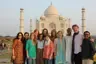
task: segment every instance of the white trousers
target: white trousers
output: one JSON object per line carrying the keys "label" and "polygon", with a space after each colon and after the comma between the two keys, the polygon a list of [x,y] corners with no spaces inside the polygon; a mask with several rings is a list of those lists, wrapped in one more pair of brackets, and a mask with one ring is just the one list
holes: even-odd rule
{"label": "white trousers", "polygon": [[93,60],[89,59],[84,59],[83,61],[82,59],[82,64],[93,64]]}

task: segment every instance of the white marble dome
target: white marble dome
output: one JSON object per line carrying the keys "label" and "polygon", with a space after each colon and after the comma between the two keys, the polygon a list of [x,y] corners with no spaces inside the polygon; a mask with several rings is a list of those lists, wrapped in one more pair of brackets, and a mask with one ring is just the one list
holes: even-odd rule
{"label": "white marble dome", "polygon": [[59,20],[63,20],[65,18],[63,16],[59,16]]}
{"label": "white marble dome", "polygon": [[40,18],[41,20],[45,20],[45,16],[41,16]]}
{"label": "white marble dome", "polygon": [[45,10],[44,15],[44,16],[53,15],[58,15],[58,11],[52,4]]}

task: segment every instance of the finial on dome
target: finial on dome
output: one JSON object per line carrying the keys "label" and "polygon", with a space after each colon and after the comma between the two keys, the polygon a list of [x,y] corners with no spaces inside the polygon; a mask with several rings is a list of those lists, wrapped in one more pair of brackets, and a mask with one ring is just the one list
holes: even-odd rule
{"label": "finial on dome", "polygon": [[51,4],[52,6],[52,1]]}

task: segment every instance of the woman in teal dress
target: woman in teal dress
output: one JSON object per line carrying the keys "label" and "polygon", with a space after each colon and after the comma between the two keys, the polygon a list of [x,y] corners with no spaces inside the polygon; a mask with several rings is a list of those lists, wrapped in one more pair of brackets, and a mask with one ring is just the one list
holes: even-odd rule
{"label": "woman in teal dress", "polygon": [[59,38],[55,39],[56,47],[55,46],[56,52],[56,58],[55,63],[58,64],[66,64],[65,53],[65,41],[64,40],[62,31],[59,31],[58,33],[58,37]]}

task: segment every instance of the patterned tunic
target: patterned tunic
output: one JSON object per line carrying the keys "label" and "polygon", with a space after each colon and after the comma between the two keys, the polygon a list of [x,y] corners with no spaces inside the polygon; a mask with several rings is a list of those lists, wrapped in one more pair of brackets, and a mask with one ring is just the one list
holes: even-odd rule
{"label": "patterned tunic", "polygon": [[23,43],[17,39],[13,42],[13,44],[12,48],[14,49],[14,53],[15,57],[16,57],[14,61],[15,63],[16,64],[22,64],[23,62]]}

